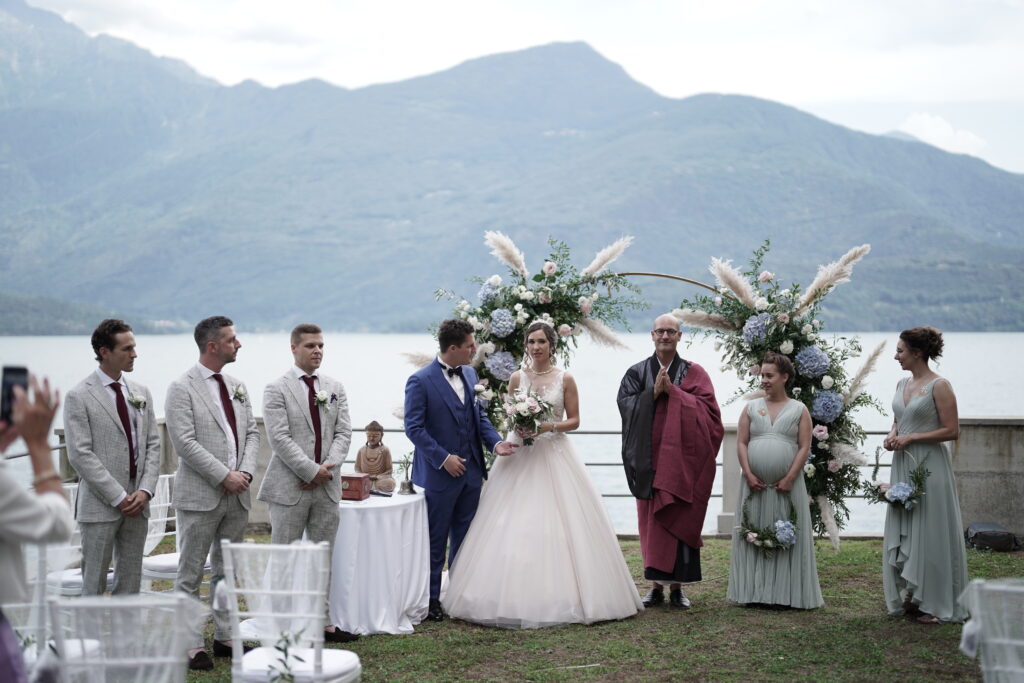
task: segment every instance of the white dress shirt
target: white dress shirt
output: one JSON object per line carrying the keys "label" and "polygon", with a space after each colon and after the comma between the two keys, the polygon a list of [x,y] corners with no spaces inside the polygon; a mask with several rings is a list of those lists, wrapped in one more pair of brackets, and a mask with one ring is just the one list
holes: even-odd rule
{"label": "white dress shirt", "polygon": [[320,392],[320,385],[318,373],[318,370],[315,370],[311,373],[307,373],[297,366],[292,366],[292,374],[299,380],[304,391],[308,394],[308,386],[303,378],[309,374],[314,378],[314,392]]}
{"label": "white dress shirt", "polygon": [[[104,373],[101,369],[97,368],[96,373],[98,379],[105,388],[115,412],[117,414],[117,394],[110,384],[116,383],[121,385],[121,391],[127,405],[131,432],[131,442],[135,452],[132,454],[137,464],[139,460],[139,444],[137,426],[139,418],[139,412],[128,399],[132,396],[123,373],[119,379],[115,380]],[[110,504],[116,508],[127,496],[127,492],[123,490]],[[146,489],[140,489],[146,491],[152,500],[153,492]]]}
{"label": "white dress shirt", "polygon": [[461,376],[457,374],[455,375],[449,375],[448,368],[455,369],[447,364],[438,355],[437,359],[443,368],[445,378],[456,394],[460,403],[465,403],[465,385]]}
{"label": "white dress shirt", "polygon": [[[213,378],[213,374],[219,374],[208,368],[201,363],[197,363],[197,367],[204,379],[207,388],[215,404],[219,409],[218,415],[225,432],[230,454],[227,465],[230,470],[235,470],[237,466],[237,456],[238,450],[236,436],[232,430],[227,418],[221,398],[219,383]],[[236,412],[236,423],[239,418]],[[227,391],[231,391],[230,386]]]}

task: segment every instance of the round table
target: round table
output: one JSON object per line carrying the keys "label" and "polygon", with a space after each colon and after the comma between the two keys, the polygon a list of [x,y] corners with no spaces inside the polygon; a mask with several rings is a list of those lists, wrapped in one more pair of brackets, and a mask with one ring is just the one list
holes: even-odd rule
{"label": "round table", "polygon": [[331,622],[346,631],[359,634],[391,633],[412,633],[415,625],[425,617],[429,602],[429,538],[425,497],[421,493],[413,495],[372,496],[362,501],[343,501],[339,504],[340,520],[333,548],[329,604]]}

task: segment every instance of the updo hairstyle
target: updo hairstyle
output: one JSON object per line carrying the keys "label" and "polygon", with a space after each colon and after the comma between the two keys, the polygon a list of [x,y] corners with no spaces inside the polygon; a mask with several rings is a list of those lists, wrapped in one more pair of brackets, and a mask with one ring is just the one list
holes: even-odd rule
{"label": "updo hairstyle", "polygon": [[944,346],[944,342],[940,331],[930,326],[924,326],[907,329],[900,333],[899,338],[911,349],[921,354],[925,361],[941,357]]}
{"label": "updo hairstyle", "polygon": [[788,392],[795,382],[796,376],[794,367],[792,361],[786,356],[780,353],[769,351],[764,356],[760,365],[769,364],[774,365],[781,374],[787,375],[787,379],[785,387]]}
{"label": "updo hairstyle", "polygon": [[557,337],[553,326],[545,321],[541,320],[536,320],[528,326],[524,335],[524,349],[526,348],[528,339],[531,334],[538,330],[542,330],[549,343],[550,357],[554,358],[556,349]]}

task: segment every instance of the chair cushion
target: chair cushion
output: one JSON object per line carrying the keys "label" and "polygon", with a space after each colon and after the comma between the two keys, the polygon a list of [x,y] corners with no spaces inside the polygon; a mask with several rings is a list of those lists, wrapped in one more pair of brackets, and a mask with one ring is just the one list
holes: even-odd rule
{"label": "chair cushion", "polygon": [[[316,680],[330,681],[338,683],[353,681],[358,681],[361,676],[361,665],[358,655],[348,650],[324,648],[322,652],[322,676]],[[244,681],[268,681],[268,670],[271,665],[279,666],[280,653],[272,647],[259,647],[245,654],[242,660],[242,677]],[[305,661],[292,660],[291,669],[296,681],[312,681],[314,652],[313,648],[297,648],[290,651]]]}
{"label": "chair cushion", "polygon": [[[70,596],[74,596],[81,595],[83,588],[83,577],[81,568],[73,568],[59,571],[53,572],[47,574],[47,582],[48,586],[58,588],[61,595]],[[107,574],[107,582],[108,588],[112,586],[114,578],[114,572],[111,568]]]}
{"label": "chair cushion", "polygon": [[[180,553],[176,552],[147,556],[143,558],[142,565],[143,575],[152,577],[174,579],[177,574],[179,563]],[[209,558],[208,556],[204,568],[204,572],[208,573],[212,570]]]}

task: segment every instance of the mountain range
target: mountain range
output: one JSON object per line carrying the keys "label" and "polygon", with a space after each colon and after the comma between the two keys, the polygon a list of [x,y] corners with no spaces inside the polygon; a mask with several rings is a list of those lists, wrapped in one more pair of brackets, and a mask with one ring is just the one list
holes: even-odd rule
{"label": "mountain range", "polygon": [[[622,271],[656,271],[709,281],[707,266],[712,255],[742,262],[767,238],[773,245],[765,264],[785,282],[810,282],[819,266],[858,244],[871,242],[872,252],[827,302],[824,319],[835,330],[891,330],[922,323],[957,330],[1024,330],[1024,177],[902,137],[869,135],[837,126],[785,105],[741,95],[709,94],[673,100],[655,93],[584,43],[560,43],[475,59],[437,74],[351,90],[314,80],[271,89],[250,81],[226,88],[179,61],[158,57],[121,39],[88,35],[59,17],[16,0],[0,0],[0,281],[1,303],[39,296],[37,330],[74,307],[87,312],[114,311],[175,330],[211,313],[226,313],[245,329],[285,329],[305,319],[339,331],[419,331],[446,314],[451,304],[434,300],[437,287],[474,294],[469,278],[503,271],[482,242],[484,230],[506,231],[523,250],[532,268],[542,265],[549,236],[566,241],[583,266],[601,248],[625,233],[636,242],[615,265]],[[678,283],[637,278],[653,311],[667,310],[698,291]],[[26,328],[7,315],[2,333],[24,333]]]}

